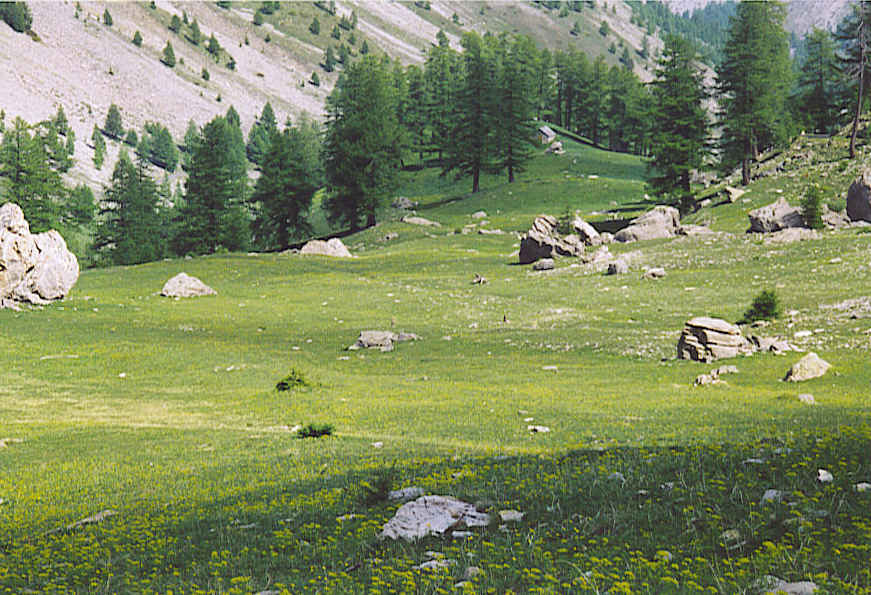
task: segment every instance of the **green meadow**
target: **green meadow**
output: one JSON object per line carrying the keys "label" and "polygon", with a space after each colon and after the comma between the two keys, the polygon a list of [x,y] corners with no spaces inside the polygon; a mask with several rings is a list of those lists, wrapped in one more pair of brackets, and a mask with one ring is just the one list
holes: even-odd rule
{"label": "green meadow", "polygon": [[[796,205],[813,165],[792,176],[764,178],[736,203],[705,207],[687,220],[708,223],[718,234],[608,246],[631,262],[628,275],[607,276],[575,259],[559,259],[553,272],[517,265],[518,237],[538,214],[578,211],[590,221],[632,217],[655,204],[645,196],[644,164],[636,157],[608,153],[565,140],[567,154],[537,156],[515,184],[485,175],[479,195],[468,194],[469,181],[439,177],[437,170],[404,171],[399,194],[419,202],[418,215],[441,223],[440,228],[408,225],[386,206],[378,226],[344,239],[355,259],[279,254],[232,254],[84,271],[68,299],[40,308],[0,311],[3,372],[0,382],[0,593],[450,593],[763,593],[766,576],[817,583],[820,593],[871,593],[871,491],[857,491],[856,484],[871,481],[871,309],[842,302],[871,295],[870,235],[857,228],[823,232],[818,240],[775,245],[745,234],[747,211],[783,196]],[[736,322],[763,289],[775,289],[787,312],[768,327],[744,332],[784,337],[833,364],[828,375],[798,384],[781,381],[801,353],[761,354],[706,365],[675,359],[677,338],[686,319],[704,314]],[[524,513],[522,520],[411,543],[378,539],[378,534],[400,505],[383,497],[386,490],[410,486],[463,499],[494,515],[510,508]],[[164,281],[183,270],[213,287],[219,295],[178,301],[158,296]],[[418,334],[391,352],[345,350],[365,328]],[[739,369],[716,386],[693,387],[694,379],[723,362]],[[330,423],[332,435],[299,439],[294,427]],[[305,383],[283,392],[274,385],[294,371]],[[841,167],[832,194],[844,191],[854,170]],[[666,268],[664,279],[642,279],[644,266]],[[414,567],[433,558],[451,561],[435,571]],[[99,522],[70,526],[102,511],[113,511]],[[781,501],[761,502],[768,489],[781,490]],[[832,482],[817,482],[819,468],[831,472]],[[798,394],[813,394],[816,405],[800,403]],[[476,273],[489,283],[471,284]]]}

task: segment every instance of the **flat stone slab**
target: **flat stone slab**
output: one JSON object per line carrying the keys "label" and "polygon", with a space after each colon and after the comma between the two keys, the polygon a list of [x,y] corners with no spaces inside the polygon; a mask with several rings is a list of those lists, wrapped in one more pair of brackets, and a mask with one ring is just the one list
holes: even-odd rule
{"label": "flat stone slab", "polygon": [[378,537],[413,541],[431,535],[442,535],[450,529],[463,526],[468,527],[486,527],[490,522],[490,517],[487,513],[479,512],[473,505],[449,496],[423,496],[401,506],[392,518],[384,526]]}

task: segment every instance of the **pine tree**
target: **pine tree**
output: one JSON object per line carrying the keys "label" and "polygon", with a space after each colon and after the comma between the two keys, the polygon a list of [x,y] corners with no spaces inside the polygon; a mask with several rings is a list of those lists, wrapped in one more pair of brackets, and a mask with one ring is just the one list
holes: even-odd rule
{"label": "pine tree", "polygon": [[104,126],[103,132],[112,139],[120,140],[124,135],[124,131],[122,119],[118,106],[113,103],[109,108]]}
{"label": "pine tree", "polygon": [[163,52],[163,57],[161,61],[167,66],[171,68],[175,67],[176,61],[174,51],[170,42],[168,40]]}
{"label": "pine tree", "polygon": [[190,26],[190,33],[188,38],[193,45],[198,46],[201,41],[202,35],[200,30],[196,19],[194,19]]}
{"label": "pine tree", "polygon": [[460,78],[461,63],[459,54],[451,48],[446,36],[440,31],[442,39],[430,51],[427,57],[424,71],[426,90],[426,116],[430,138],[428,150],[437,151],[439,160],[443,160],[444,152],[451,142],[450,137],[452,131],[454,114],[453,106],[455,102]]}
{"label": "pine tree", "polygon": [[396,117],[396,98],[387,61],[366,55],[361,61],[350,64],[327,100],[327,121],[324,148],[326,177],[330,194],[324,203],[330,221],[344,221],[353,229],[359,229],[362,218],[369,225],[374,225],[380,200],[395,187],[399,172],[401,130]]}
{"label": "pine tree", "polygon": [[334,26],[331,32],[331,37],[337,40],[341,40],[341,31],[338,25],[334,25]]}
{"label": "pine tree", "polygon": [[309,27],[310,34],[317,36],[320,32],[320,24],[317,18],[318,17],[314,17]]}
{"label": "pine tree", "polygon": [[350,51],[348,47],[343,43],[339,45],[338,54],[338,60],[345,68],[350,60]]}
{"label": "pine tree", "polygon": [[336,61],[333,51],[332,46],[328,46],[326,50],[324,63],[323,67],[326,72],[331,72],[334,70]]}
{"label": "pine tree", "polygon": [[816,28],[806,36],[807,55],[800,69],[799,84],[798,110],[803,120],[811,126],[812,130],[828,134],[837,122],[836,88],[841,84],[835,52],[835,45],[831,33],[826,30]]}
{"label": "pine tree", "polygon": [[515,173],[524,171],[525,165],[532,156],[532,142],[535,135],[535,125],[533,119],[535,112],[535,75],[537,50],[533,41],[527,36],[512,39],[504,38],[500,40],[501,66],[498,73],[497,88],[498,113],[494,119],[494,125],[497,141],[496,156],[498,168],[507,170],[509,184],[515,181]]}
{"label": "pine tree", "polygon": [[138,136],[135,130],[132,128],[128,130],[124,140],[124,143],[129,146],[135,148],[138,143]]}
{"label": "pine tree", "polygon": [[652,100],[653,144],[655,148],[655,156],[648,164],[650,175],[648,182],[653,192],[661,196],[682,199],[691,195],[690,172],[702,167],[706,153],[708,130],[707,116],[703,103],[706,97],[703,76],[698,67],[696,53],[691,42],[680,36],[669,35],[652,84]]}
{"label": "pine tree", "polygon": [[221,47],[213,32],[210,36],[207,48],[208,51],[212,56],[217,57],[221,50]]}
{"label": "pine tree", "polygon": [[322,182],[316,129],[311,125],[295,128],[288,125],[283,132],[272,131],[269,148],[263,157],[261,176],[258,180],[251,199],[256,213],[253,228],[260,244],[267,249],[287,249],[291,239],[312,232],[306,217],[311,207],[314,194]]}
{"label": "pine tree", "polygon": [[26,2],[0,2],[0,17],[15,31],[20,33],[25,32],[30,30],[32,23],[32,14]]}
{"label": "pine tree", "polygon": [[96,124],[95,124],[93,128],[91,139],[94,145],[94,155],[93,159],[95,166],[98,170],[101,169],[103,163],[106,146],[103,135]]}
{"label": "pine tree", "polygon": [[103,21],[105,25],[111,27],[113,24],[113,20],[110,13],[108,9],[105,9],[103,15]]}
{"label": "pine tree", "polygon": [[849,155],[852,160],[855,156],[855,148],[858,124],[864,104],[863,98],[869,79],[869,62],[871,62],[871,3],[863,1],[853,5],[851,11],[838,26],[835,36],[839,43],[840,47],[839,57],[841,70],[845,76],[855,82],[857,92],[849,149]]}
{"label": "pine tree", "polygon": [[75,149],[75,134],[74,130],[70,128],[67,132],[66,137],[66,151],[68,156],[71,157],[74,155]]}
{"label": "pine tree", "polygon": [[134,34],[132,41],[133,44],[138,47],[142,47],[143,39],[138,29]]}
{"label": "pine tree", "polygon": [[169,29],[175,33],[177,33],[180,31],[182,24],[177,14],[173,14],[171,18],[171,23],[170,21]]}
{"label": "pine tree", "polygon": [[368,54],[370,50],[366,39],[365,41],[365,38],[361,45],[360,50],[360,55],[364,55]]}
{"label": "pine tree", "polygon": [[481,36],[473,32],[467,32],[462,36],[461,44],[464,49],[461,59],[463,63],[463,76],[456,94],[453,125],[449,143],[444,148],[447,158],[443,166],[443,173],[455,172],[457,176],[472,175],[472,193],[480,191],[480,176],[483,171],[491,168],[494,153],[493,116],[495,93],[495,59],[492,49]]}
{"label": "pine tree", "polygon": [[320,85],[320,80],[318,74],[315,72],[313,72],[310,79],[310,83],[312,86],[319,87]]}
{"label": "pine tree", "polygon": [[788,117],[785,102],[791,82],[791,68],[787,35],[783,28],[786,12],[785,6],[780,1],[764,2],[742,2],[737,7],[737,11],[731,22],[730,34],[724,49],[724,59],[717,76],[723,114],[723,129],[722,146],[724,153],[723,164],[728,167],[740,162],[744,186],[750,182],[750,162],[762,149],[782,141],[787,135]]}
{"label": "pine tree", "polygon": [[273,134],[277,132],[277,122],[271,104],[267,102],[259,118],[252,126],[249,132],[248,141],[246,148],[247,159],[251,162],[261,166],[263,156],[269,148]]}
{"label": "pine tree", "polygon": [[254,15],[253,20],[253,24],[256,26],[260,26],[262,25],[264,21],[262,13],[258,11]]}

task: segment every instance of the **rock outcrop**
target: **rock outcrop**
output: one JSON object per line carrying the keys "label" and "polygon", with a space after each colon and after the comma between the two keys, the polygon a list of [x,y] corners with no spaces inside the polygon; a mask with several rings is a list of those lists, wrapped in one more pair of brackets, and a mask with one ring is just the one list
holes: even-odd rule
{"label": "rock outcrop", "polygon": [[572,226],[575,232],[575,233],[584,244],[590,246],[597,246],[603,243],[599,232],[591,225],[576,215],[572,222]]}
{"label": "rock outcrop", "polygon": [[583,245],[576,235],[561,236],[557,230],[558,221],[555,217],[547,215],[537,216],[530,230],[520,240],[519,264],[530,264],[542,258],[551,258],[558,255],[563,256],[578,256],[583,253]]}
{"label": "rock outcrop", "polygon": [[851,221],[864,221],[871,222],[871,170],[865,170],[863,174],[852,183],[847,194],[846,209],[847,215]]}
{"label": "rock outcrop", "polygon": [[300,250],[300,254],[309,255],[321,255],[335,257],[353,258],[353,256],[347,248],[339,238],[332,238],[326,241],[320,240],[312,240],[306,243]]}
{"label": "rock outcrop", "polygon": [[743,336],[739,327],[721,319],[706,317],[696,317],[686,322],[677,346],[677,354],[679,359],[688,359],[701,362],[711,362],[718,359],[735,357],[740,354],[752,354],[754,350],[750,341]]}
{"label": "rock outcrop", "polygon": [[615,240],[622,242],[628,242],[675,237],[680,227],[680,214],[676,208],[661,205],[633,220],[629,226],[615,233]]}
{"label": "rock outcrop", "polygon": [[29,226],[20,207],[12,202],[0,206],[0,307],[16,308],[18,303],[44,304],[65,297],[78,279],[79,269],[76,257],[67,248],[65,241],[56,230],[31,235]]}
{"label": "rock outcrop", "polygon": [[401,539],[412,541],[431,535],[443,535],[450,529],[461,527],[486,527],[490,522],[490,516],[486,513],[478,511],[473,505],[449,496],[434,496],[423,496],[401,506],[392,518],[384,526],[379,536],[382,538]]}
{"label": "rock outcrop", "polygon": [[441,227],[440,223],[421,217],[417,216],[405,216],[401,218],[402,222],[413,225],[425,226],[434,227]]}
{"label": "rock outcrop", "polygon": [[418,336],[412,333],[395,333],[391,331],[369,330],[361,331],[357,341],[346,349],[353,350],[376,348],[383,352],[389,352],[393,350],[396,343],[408,341],[419,340]]}
{"label": "rock outcrop", "polygon": [[791,206],[783,197],[777,201],[748,213],[750,224],[748,232],[765,233],[774,232],[789,228],[805,227],[805,223],[799,208]]}
{"label": "rock outcrop", "polygon": [[215,290],[208,286],[199,279],[182,272],[168,280],[164,285],[161,291],[161,295],[165,297],[184,298],[204,296],[218,294]]}
{"label": "rock outcrop", "polygon": [[399,196],[391,203],[391,207],[396,209],[407,210],[411,210],[416,208],[420,204],[416,201],[413,201],[408,198],[403,196]]}

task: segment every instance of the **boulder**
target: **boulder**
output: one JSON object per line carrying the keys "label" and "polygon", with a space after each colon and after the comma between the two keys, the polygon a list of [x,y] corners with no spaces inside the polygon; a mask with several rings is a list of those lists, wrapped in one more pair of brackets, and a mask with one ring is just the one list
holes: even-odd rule
{"label": "boulder", "polygon": [[871,222],[871,170],[865,170],[862,175],[853,182],[848,190],[847,196],[846,207],[847,215],[851,221],[864,221]]}
{"label": "boulder", "polygon": [[746,190],[733,187],[726,185],[722,193],[724,197],[729,203],[733,203],[744,194],[746,193]]}
{"label": "boulder", "polygon": [[361,331],[357,341],[346,349],[351,350],[355,350],[373,348],[377,348],[384,352],[393,351],[395,343],[416,340],[420,339],[416,334],[402,332],[397,334],[391,331],[369,330]]}
{"label": "boulder", "polygon": [[797,207],[790,206],[784,198],[781,198],[776,202],[749,212],[748,215],[750,222],[749,232],[764,233],[774,232],[789,228],[805,227],[805,224],[800,209]]}
{"label": "boulder", "polygon": [[623,258],[619,258],[608,265],[607,274],[609,275],[624,274],[628,273],[629,268],[627,263]]}
{"label": "boulder", "polygon": [[300,251],[300,254],[309,255],[318,255],[349,258],[353,256],[339,238],[332,238],[326,241],[320,240],[312,240],[306,243]]}
{"label": "boulder", "polygon": [[613,256],[607,246],[601,246],[594,252],[585,254],[580,257],[585,264],[596,265],[604,265],[612,260]]}
{"label": "boulder", "polygon": [[395,199],[391,204],[391,207],[398,209],[409,210],[413,209],[417,207],[419,203],[415,201],[412,201],[406,197],[400,196]]}
{"label": "boulder", "polygon": [[709,362],[719,359],[735,357],[740,354],[750,354],[754,351],[752,344],[742,335],[739,327],[721,319],[706,317],[696,317],[686,322],[677,345],[677,354],[679,359],[689,359],[694,361]]}
{"label": "boulder", "polygon": [[765,244],[791,243],[799,241],[819,239],[820,235],[816,230],[805,228],[794,227],[777,231],[766,235],[764,239]]}
{"label": "boulder", "polygon": [[562,237],[557,230],[557,218],[547,215],[537,216],[530,230],[520,240],[519,264],[530,264],[542,258],[551,258],[558,255],[565,256],[578,256],[583,253],[583,246],[577,236]]}
{"label": "boulder", "polygon": [[182,298],[195,297],[218,294],[215,290],[205,284],[199,279],[182,272],[168,280],[164,285],[161,291],[161,296]]}
{"label": "boulder", "polygon": [[813,352],[810,352],[791,367],[784,378],[785,381],[796,382],[807,380],[823,376],[829,369],[832,366]]}
{"label": "boulder", "polygon": [[839,229],[848,226],[851,222],[849,217],[845,211],[834,211],[830,209],[825,205],[823,205],[823,211],[821,215],[821,219],[828,229]]}
{"label": "boulder", "polygon": [[563,154],[564,152],[563,145],[561,141],[555,141],[549,145],[549,146],[545,151],[545,153],[558,154]]}
{"label": "boulder", "polygon": [[654,268],[649,268],[643,273],[642,278],[645,279],[658,279],[663,278],[666,274],[665,268],[660,267],[652,267]]}
{"label": "boulder", "polygon": [[660,205],[632,221],[630,225],[615,234],[615,240],[622,242],[628,242],[655,239],[674,237],[680,227],[680,214],[676,208]]}
{"label": "boulder", "polygon": [[449,496],[432,495],[420,497],[401,506],[392,518],[383,527],[379,537],[412,541],[431,535],[443,535],[449,530],[460,526],[471,527],[486,527],[490,522],[490,517],[487,513],[479,512],[473,505]]}
{"label": "boulder", "polygon": [[409,224],[422,226],[441,227],[440,223],[426,219],[422,217],[414,216],[405,216],[401,218],[402,222]]}
{"label": "boulder", "polygon": [[65,241],[56,230],[31,235],[28,224],[19,205],[6,202],[0,209],[0,307],[17,307],[18,303],[44,304],[65,297],[78,279],[79,269],[76,257],[67,248]]}
{"label": "boulder", "polygon": [[533,269],[537,271],[553,270],[555,266],[553,258],[544,258],[537,261],[533,264]]}
{"label": "boulder", "polygon": [[750,336],[749,339],[755,351],[770,352],[776,355],[781,355],[791,351],[800,351],[800,349],[786,340],[772,337],[766,337]]}
{"label": "boulder", "polygon": [[572,226],[579,239],[585,244],[589,246],[598,246],[603,242],[598,231],[591,225],[581,218],[576,216],[572,222]]}
{"label": "boulder", "polygon": [[476,220],[485,219],[487,218],[487,213],[484,211],[477,211],[471,215],[471,218]]}

